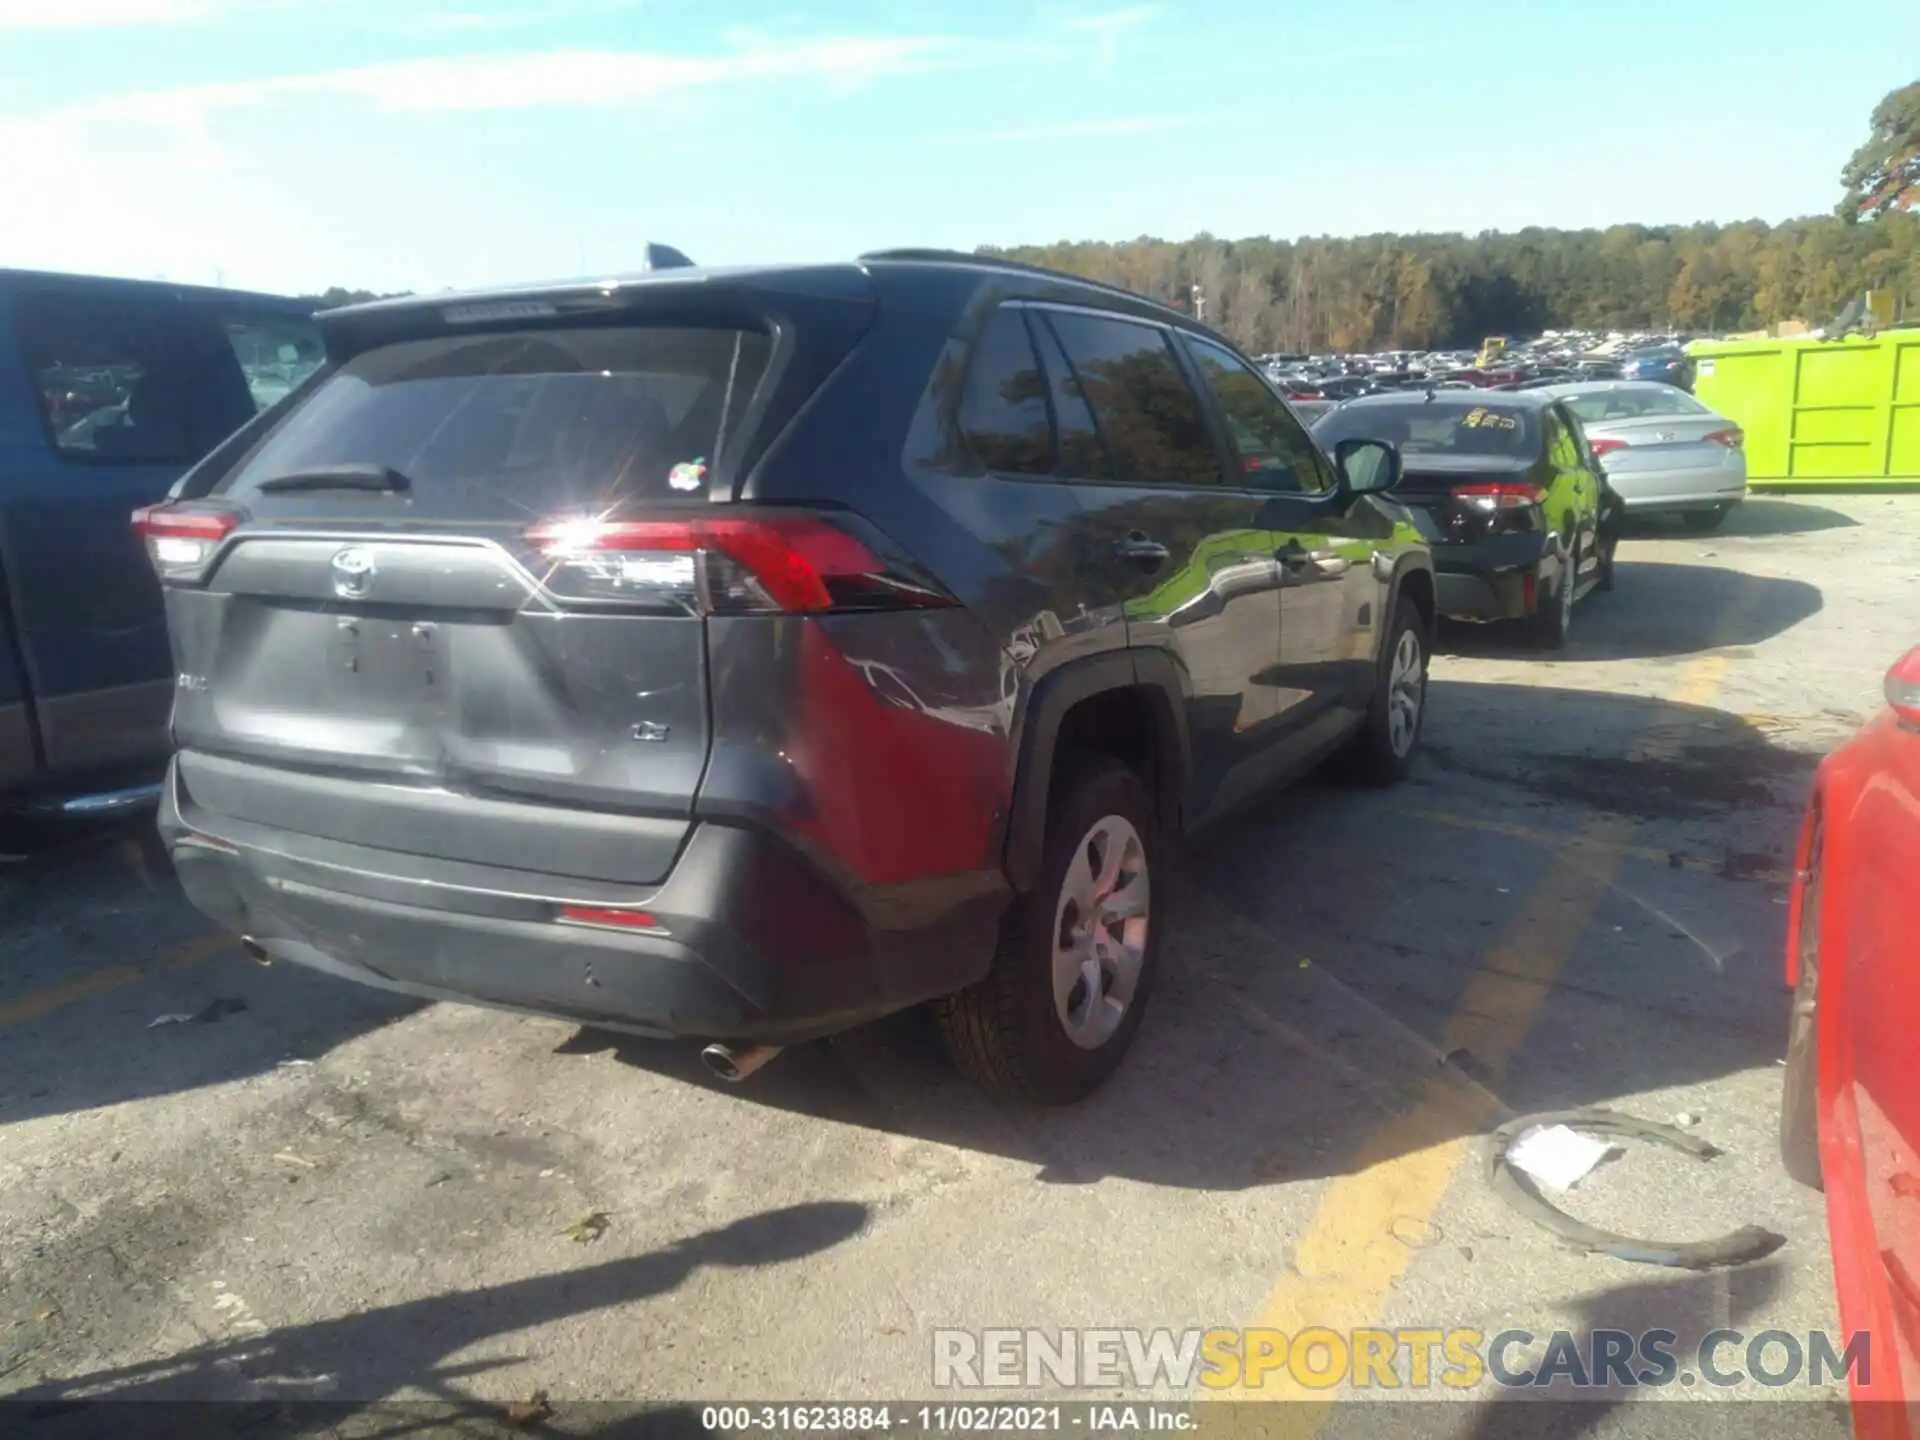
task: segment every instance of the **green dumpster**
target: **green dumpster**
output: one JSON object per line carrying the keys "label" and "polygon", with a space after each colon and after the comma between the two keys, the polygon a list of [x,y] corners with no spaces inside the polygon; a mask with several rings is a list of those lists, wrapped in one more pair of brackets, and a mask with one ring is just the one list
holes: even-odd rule
{"label": "green dumpster", "polygon": [[1744,431],[1750,483],[1769,486],[1908,484],[1920,481],[1920,329],[1908,328],[1834,341],[1795,338],[1696,342],[1687,348],[1696,361],[1695,393],[1704,403],[1737,422]]}

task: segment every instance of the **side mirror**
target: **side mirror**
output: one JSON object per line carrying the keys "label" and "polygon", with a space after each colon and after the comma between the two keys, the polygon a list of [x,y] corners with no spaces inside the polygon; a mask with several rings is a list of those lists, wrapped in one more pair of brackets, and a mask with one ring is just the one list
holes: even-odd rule
{"label": "side mirror", "polygon": [[1334,456],[1337,467],[1349,490],[1356,494],[1379,493],[1393,490],[1399,483],[1401,476],[1401,463],[1397,450],[1389,442],[1363,438],[1350,438],[1337,443]]}

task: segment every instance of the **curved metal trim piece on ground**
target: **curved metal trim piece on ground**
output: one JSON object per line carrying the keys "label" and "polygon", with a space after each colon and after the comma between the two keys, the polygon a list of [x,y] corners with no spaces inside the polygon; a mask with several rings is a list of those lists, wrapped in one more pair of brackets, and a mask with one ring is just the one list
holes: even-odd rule
{"label": "curved metal trim piece on ground", "polygon": [[1496,1129],[1489,1138],[1488,1179],[1489,1187],[1519,1213],[1562,1238],[1576,1249],[1632,1262],[1693,1270],[1702,1270],[1746,1263],[1773,1253],[1786,1243],[1784,1236],[1750,1224],[1719,1238],[1693,1242],[1672,1242],[1634,1238],[1599,1229],[1566,1214],[1546,1199],[1529,1176],[1507,1162],[1507,1150],[1520,1136],[1533,1129],[1555,1125],[1658,1143],[1706,1162],[1721,1153],[1708,1142],[1669,1125],[1639,1119],[1601,1108],[1590,1108],[1519,1116]]}

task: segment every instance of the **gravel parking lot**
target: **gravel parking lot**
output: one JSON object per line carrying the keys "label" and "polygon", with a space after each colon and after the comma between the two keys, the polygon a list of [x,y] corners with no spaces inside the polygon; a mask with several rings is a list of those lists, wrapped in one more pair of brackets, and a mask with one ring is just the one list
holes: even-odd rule
{"label": "gravel parking lot", "polygon": [[[1547,661],[1475,630],[1449,635],[1435,668],[1428,750],[1411,784],[1379,794],[1310,782],[1194,856],[1151,1016],[1119,1080],[1084,1106],[1045,1114],[998,1107],[949,1074],[917,1015],[791,1051],[738,1089],[708,1079],[690,1050],[475,1009],[423,1006],[246,958],[184,904],[150,843],[109,834],[0,868],[0,1392],[46,1400],[86,1396],[562,1399],[927,1397],[937,1327],[1466,1326],[1484,1329],[1834,1330],[1822,1204],[1779,1172],[1773,1132],[1786,1011],[1779,961],[1789,849],[1812,765],[1875,708],[1884,667],[1920,636],[1920,496],[1756,498],[1708,539],[1649,524],[1622,546],[1618,592],[1588,601],[1564,656]],[[1567,1252],[1489,1193],[1475,1136],[1506,1115],[1595,1103],[1660,1121],[1684,1114],[1725,1154],[1708,1164],[1634,1147],[1574,1193],[1578,1213],[1635,1234],[1692,1240],[1754,1222],[1788,1237],[1777,1254],[1734,1271],[1694,1275]],[[1841,1390],[1666,1389],[1671,1398],[1833,1399]],[[1466,1434],[1479,1404],[1450,1408]]]}

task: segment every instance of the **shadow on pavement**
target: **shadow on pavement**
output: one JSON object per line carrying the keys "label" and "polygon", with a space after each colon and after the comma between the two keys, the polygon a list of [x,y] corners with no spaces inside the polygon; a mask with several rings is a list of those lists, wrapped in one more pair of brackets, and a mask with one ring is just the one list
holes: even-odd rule
{"label": "shadow on pavement", "polygon": [[[1739,1330],[1748,1341],[1760,1333],[1753,1320],[1790,1287],[1782,1261],[1770,1260],[1714,1275],[1679,1275],[1608,1287],[1579,1301],[1580,1320],[1553,1356],[1554,1383],[1539,1383],[1552,1339],[1546,1333],[1504,1349],[1510,1374],[1534,1377],[1536,1384],[1508,1389],[1499,1399],[1476,1406],[1472,1423],[1454,1432],[1465,1440],[1568,1440],[1597,1433],[1699,1434],[1701,1421],[1690,1407],[1646,1409],[1643,1402],[1661,1390],[1692,1399],[1716,1392],[1703,1370],[1702,1344],[1715,1330]],[[1772,1401],[1759,1428],[1769,1435],[1842,1440],[1852,1432],[1843,1395],[1836,1404],[1830,1393],[1806,1384],[1803,1373],[1779,1389],[1753,1379],[1718,1393],[1747,1401]],[[1721,1377],[1750,1371],[1744,1345],[1717,1345],[1703,1358]],[[1596,1358],[1604,1361],[1609,1344],[1618,1348],[1620,1335],[1633,1337],[1633,1351],[1623,1370],[1635,1383],[1618,1383],[1622,1370],[1615,1366],[1612,1384],[1601,1384]],[[1639,1338],[1659,1331],[1674,1368],[1638,1352]],[[1785,1374],[1784,1354],[1777,1346],[1763,1359],[1771,1374]],[[1334,1424],[1328,1440],[1349,1440],[1368,1431]],[[1622,1407],[1637,1404],[1634,1426],[1617,1424]],[[1836,1349],[1844,1349],[1844,1338],[1835,1335]]]}
{"label": "shadow on pavement", "polygon": [[1761,497],[1752,497],[1734,509],[1718,529],[1704,534],[1690,534],[1676,515],[1648,515],[1629,518],[1625,534],[1630,538],[1680,538],[1705,542],[1717,537],[1758,537],[1803,534],[1833,529],[1858,527],[1862,522],[1840,511],[1804,501]]}
{"label": "shadow on pavement", "polygon": [[1531,648],[1517,626],[1442,622],[1441,649],[1459,655],[1532,657],[1553,660],[1643,660],[1690,656],[1713,648],[1757,645],[1785,632],[1822,610],[1821,590],[1805,582],[1749,574],[1721,567],[1635,561],[1630,543],[1618,560],[1615,592],[1588,594],[1576,608],[1570,638],[1564,650],[1549,652]]}
{"label": "shadow on pavement", "polygon": [[[1812,758],[1784,751],[1742,720],[1711,709],[1606,693],[1435,681],[1432,744],[1440,749],[1400,791],[1363,798],[1327,783],[1308,782],[1189,858],[1190,880],[1166,929],[1157,992],[1135,1049],[1109,1086],[1073,1108],[1043,1112],[986,1098],[950,1070],[928,1016],[913,1011],[818,1044],[795,1047],[737,1089],[740,1101],[1033,1162],[1041,1180],[1071,1183],[1114,1175],[1165,1186],[1232,1189],[1345,1173],[1382,1118],[1416,1108],[1435,1075],[1463,1068],[1518,1112],[1609,1102],[1620,1096],[1770,1066],[1782,1051],[1785,1007],[1777,960],[1785,909],[1775,904]],[[1486,1074],[1442,1062],[1451,1022],[1489,982],[1490,955],[1541,878],[1558,866],[1591,806],[1616,816],[1639,849],[1597,882],[1566,954],[1541,970],[1529,1023],[1503,1064]],[[691,1046],[580,1030],[561,1052],[600,1053],[695,1084],[713,1085]],[[1673,853],[1634,826],[1713,814],[1741,816],[1740,853]],[[1404,1143],[1423,1147],[1492,1123],[1467,1107]],[[1626,758],[1651,738],[1662,759]]]}
{"label": "shadow on pavement", "polygon": [[[14,1414],[34,1418],[36,1437],[92,1435],[109,1415],[157,1419],[169,1413],[160,1407],[114,1411],[112,1405],[132,1401],[252,1400],[256,1404],[174,1412],[198,1421],[197,1433],[332,1434],[359,1405],[314,1403],[331,1393],[378,1396],[410,1389],[499,1420],[506,1406],[475,1406],[460,1393],[460,1381],[523,1361],[522,1354],[452,1363],[450,1358],[474,1345],[565,1319],[636,1302],[674,1290],[702,1266],[733,1268],[767,1266],[798,1260],[849,1240],[865,1229],[870,1213],[860,1203],[814,1202],[761,1213],[653,1252],[452,1294],[400,1303],[249,1337],[216,1341],[156,1360],[44,1382],[8,1396]],[[588,1426],[589,1433],[685,1433],[686,1411]],[[412,1408],[426,1433],[472,1433],[465,1425],[429,1419],[415,1407],[397,1406],[393,1412],[403,1420]],[[513,1427],[522,1433],[551,1433],[536,1417]],[[408,1433],[405,1426],[373,1433]]]}
{"label": "shadow on pavement", "polygon": [[[421,1008],[418,1001],[337,981],[290,966],[263,967],[241,955],[182,895],[149,822],[49,834],[25,857],[0,869],[0,1125],[192,1090],[267,1072],[288,1059],[309,1059]],[[217,1015],[211,1023],[152,1024],[160,1015]]]}

